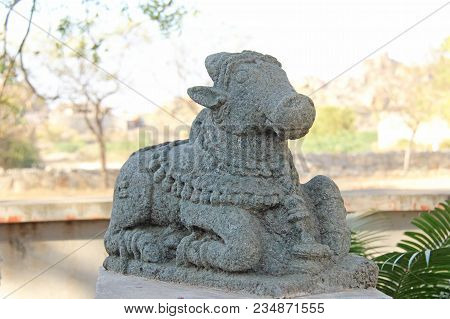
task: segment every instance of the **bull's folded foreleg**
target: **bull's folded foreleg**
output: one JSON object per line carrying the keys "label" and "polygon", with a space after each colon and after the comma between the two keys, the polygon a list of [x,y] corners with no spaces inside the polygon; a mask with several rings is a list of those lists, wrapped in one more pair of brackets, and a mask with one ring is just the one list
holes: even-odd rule
{"label": "bull's folded foreleg", "polygon": [[143,228],[136,228],[132,229],[111,230],[111,232],[105,236],[105,245],[107,252],[111,255],[116,255],[128,259],[132,258],[133,259],[142,260],[150,262],[157,262],[161,260],[163,256],[158,244],[157,237],[149,229]]}
{"label": "bull's folded foreleg", "polygon": [[336,184],[329,178],[325,176],[319,175],[310,180],[310,181],[302,186],[309,198],[313,201],[314,209],[314,213],[317,219],[321,235],[321,242],[331,248],[335,255],[340,256],[346,255],[349,251],[350,245],[350,231],[347,225],[346,218],[346,211],[342,197]]}
{"label": "bull's folded foreleg", "polygon": [[178,246],[177,251],[177,262],[180,264],[194,264],[201,267],[208,267],[221,269],[225,271],[244,271],[253,268],[259,261],[261,257],[261,226],[258,220],[249,212],[241,208],[228,206],[224,207],[207,205],[195,204],[188,202],[182,205],[181,210],[181,218],[182,222],[186,227],[190,228],[194,231],[182,240]]}
{"label": "bull's folded foreleg", "polygon": [[110,230],[105,237],[105,246],[109,254],[123,257],[127,259],[131,258],[148,262],[162,262],[167,261],[175,257],[175,249],[185,233],[177,229],[171,229],[173,227],[151,226],[145,227],[138,227],[131,229]]}

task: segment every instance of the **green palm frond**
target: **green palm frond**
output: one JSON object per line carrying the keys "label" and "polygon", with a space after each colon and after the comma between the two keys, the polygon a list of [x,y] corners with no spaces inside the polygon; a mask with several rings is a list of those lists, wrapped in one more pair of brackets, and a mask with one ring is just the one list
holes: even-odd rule
{"label": "green palm frond", "polygon": [[441,204],[442,208],[438,207],[427,213],[423,213],[417,218],[413,219],[412,224],[419,228],[422,232],[405,232],[405,236],[409,237],[409,239],[403,240],[397,246],[407,251],[419,251],[437,249],[441,247],[448,247],[450,243],[449,241],[450,227],[450,201],[445,202]]}
{"label": "green palm frond", "polygon": [[377,211],[370,211],[365,213],[352,213],[347,216],[347,222],[351,230],[351,240],[350,253],[356,254],[371,259],[376,255],[378,249],[383,248],[383,246],[376,246],[375,244],[384,238],[385,236],[379,234],[379,231],[367,230],[368,227],[382,229],[385,222],[385,220],[377,215],[376,216]]}
{"label": "green palm frond", "polygon": [[404,232],[407,238],[398,243],[397,247],[403,250],[402,252],[393,252],[374,258],[379,267],[379,276],[377,288],[381,291],[394,298],[450,298],[450,244],[449,240],[450,230],[450,201],[446,201],[432,211],[424,213],[413,219],[412,224],[420,229],[416,232]]}
{"label": "green palm frond", "polygon": [[384,238],[385,236],[380,235],[375,231],[357,231],[351,230],[351,238],[350,253],[351,253],[372,259],[376,253],[378,249],[383,248],[383,246],[376,246],[375,244]]}

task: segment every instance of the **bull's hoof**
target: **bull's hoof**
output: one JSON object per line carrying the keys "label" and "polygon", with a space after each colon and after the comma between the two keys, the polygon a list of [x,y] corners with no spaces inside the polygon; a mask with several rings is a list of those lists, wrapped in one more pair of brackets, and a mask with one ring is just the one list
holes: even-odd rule
{"label": "bull's hoof", "polygon": [[177,247],[176,254],[176,263],[181,266],[183,265],[187,265],[189,264],[188,255],[188,250],[190,247],[192,242],[196,240],[199,236],[199,234],[195,232],[192,232],[191,234],[183,238],[180,242]]}
{"label": "bull's hoof", "polygon": [[213,235],[208,234],[200,232],[193,232],[192,234],[182,239],[179,246],[177,248],[177,265],[187,265],[192,264],[198,266],[198,267],[211,268],[208,256],[208,247],[213,240]]}

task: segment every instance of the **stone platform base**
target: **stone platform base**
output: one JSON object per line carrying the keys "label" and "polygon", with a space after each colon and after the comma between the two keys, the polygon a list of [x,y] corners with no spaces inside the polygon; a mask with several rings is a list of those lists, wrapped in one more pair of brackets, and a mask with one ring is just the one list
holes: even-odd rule
{"label": "stone platform base", "polygon": [[360,256],[349,254],[337,264],[329,266],[326,270],[314,275],[303,273],[278,276],[250,273],[232,273],[202,268],[177,266],[174,262],[164,264],[143,262],[143,261],[110,256],[105,259],[104,268],[119,273],[167,282],[180,283],[190,286],[203,286],[235,292],[241,292],[252,295],[280,298],[288,298],[314,294],[333,292],[351,288],[362,289],[372,288],[376,286],[378,267],[372,262]]}
{"label": "stone platform base", "polygon": [[[96,298],[99,299],[239,299],[264,298],[264,296],[259,296],[246,293],[232,292],[211,288],[164,282],[156,280],[142,278],[131,275],[124,275],[109,271],[101,267],[99,270],[99,274],[96,287]],[[373,288],[367,289],[355,289],[343,290],[338,292],[303,296],[293,296],[290,298],[329,299],[386,299],[391,298]]]}

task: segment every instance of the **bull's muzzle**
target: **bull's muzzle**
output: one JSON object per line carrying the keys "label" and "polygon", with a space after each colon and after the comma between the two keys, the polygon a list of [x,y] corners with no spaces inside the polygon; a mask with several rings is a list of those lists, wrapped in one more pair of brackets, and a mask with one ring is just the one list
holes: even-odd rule
{"label": "bull's muzzle", "polygon": [[268,127],[272,129],[277,135],[283,139],[297,139],[306,135],[314,122],[315,116],[315,110],[314,105],[311,99],[304,95],[295,93],[286,96],[279,101],[275,107],[272,107],[266,115]]}

